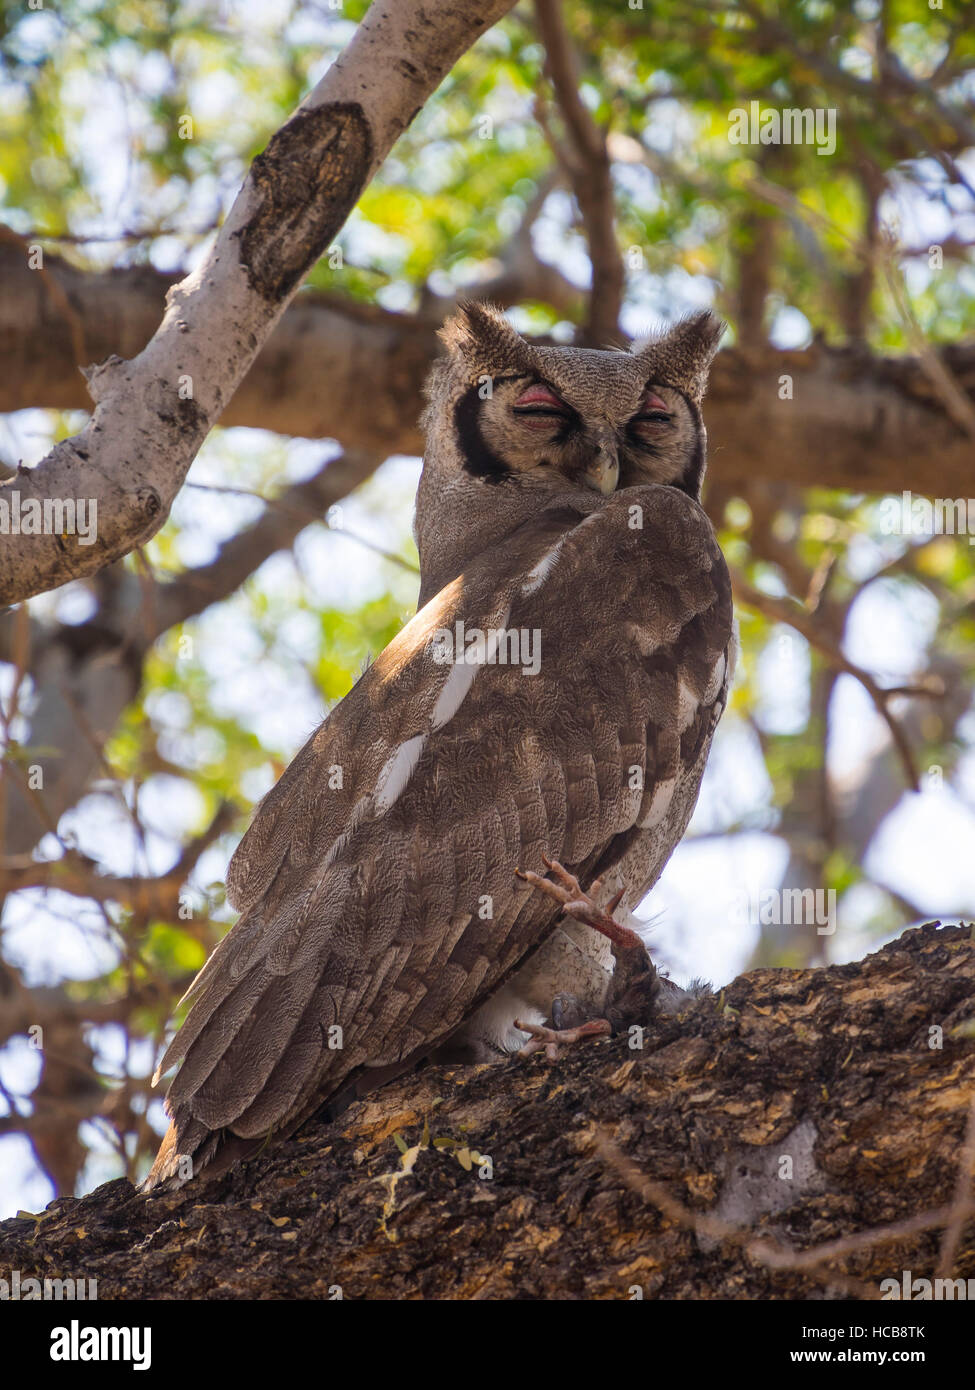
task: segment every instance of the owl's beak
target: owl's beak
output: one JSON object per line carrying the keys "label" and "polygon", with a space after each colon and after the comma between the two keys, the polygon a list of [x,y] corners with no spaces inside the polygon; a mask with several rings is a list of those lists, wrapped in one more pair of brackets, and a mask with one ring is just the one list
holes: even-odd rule
{"label": "owl's beak", "polygon": [[612,494],[618,485],[619,477],[619,464],[617,459],[601,452],[586,469],[582,476],[583,484],[607,497]]}

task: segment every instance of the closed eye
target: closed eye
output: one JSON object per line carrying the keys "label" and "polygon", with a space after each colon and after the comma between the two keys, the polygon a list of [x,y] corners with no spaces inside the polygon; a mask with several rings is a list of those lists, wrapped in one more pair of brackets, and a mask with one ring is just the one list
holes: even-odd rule
{"label": "closed eye", "polygon": [[540,382],[530,387],[517,398],[512,407],[513,413],[520,416],[567,418],[573,414],[572,410],[548,387]]}
{"label": "closed eye", "polygon": [[630,419],[628,427],[637,437],[646,436],[656,437],[666,432],[673,421],[673,414],[668,409],[665,401],[651,388],[647,388],[642,401],[640,411]]}
{"label": "closed eye", "polygon": [[673,428],[674,417],[670,413],[663,411],[645,412],[631,418],[627,428],[627,435],[637,443],[657,440],[670,433]]}

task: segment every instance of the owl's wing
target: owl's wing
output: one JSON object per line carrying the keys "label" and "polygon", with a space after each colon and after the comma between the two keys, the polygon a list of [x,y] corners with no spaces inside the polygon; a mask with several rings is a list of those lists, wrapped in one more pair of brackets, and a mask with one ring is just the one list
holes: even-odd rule
{"label": "owl's wing", "polygon": [[[250,1139],[280,1128],[334,1092],[357,1067],[389,1065],[446,1037],[550,931],[558,910],[516,878],[515,867],[542,870],[544,854],[573,867],[595,862],[616,838],[659,812],[661,791],[675,775],[683,739],[723,690],[732,619],[728,575],[708,521],[698,504],[671,488],[628,488],[585,517],[568,504],[550,509],[472,565],[412,619],[306,744],[260,807],[231,864],[227,890],[242,914],[187,992],[192,1006],[159,1071],[183,1059],[169,1092],[175,1150],[187,1153],[218,1129]],[[484,659],[445,663],[447,633],[458,651]]]}

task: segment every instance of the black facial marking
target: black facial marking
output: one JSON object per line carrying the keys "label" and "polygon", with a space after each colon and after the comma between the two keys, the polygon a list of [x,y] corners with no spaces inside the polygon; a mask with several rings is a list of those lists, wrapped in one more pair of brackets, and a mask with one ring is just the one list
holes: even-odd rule
{"label": "black facial marking", "polygon": [[695,428],[695,439],[691,457],[680,481],[676,486],[695,500],[700,500],[706,463],[704,441],[705,437],[702,413],[699,407],[682,392],[680,393],[689,407]]}
{"label": "black facial marking", "polygon": [[570,407],[566,407],[569,412],[565,417],[563,423],[560,427],[555,442],[560,445],[566,442],[571,435],[579,428],[581,423],[580,418],[575,410]]}
{"label": "black facial marking", "polygon": [[[684,391],[668,382],[649,381],[643,390],[652,390],[654,386],[664,386],[680,395],[688,407],[695,429],[695,438],[691,456],[681,478],[671,485],[684,492],[695,500],[700,500],[706,463],[703,418],[699,407]],[[630,445],[659,456],[659,451],[655,445],[639,437],[627,427],[627,439]]]}
{"label": "black facial marking", "polygon": [[466,390],[456,403],[454,410],[455,427],[461,447],[461,453],[465,470],[489,483],[497,484],[512,476],[512,471],[504,462],[487,444],[482,435],[479,416],[482,403],[477,384]]}

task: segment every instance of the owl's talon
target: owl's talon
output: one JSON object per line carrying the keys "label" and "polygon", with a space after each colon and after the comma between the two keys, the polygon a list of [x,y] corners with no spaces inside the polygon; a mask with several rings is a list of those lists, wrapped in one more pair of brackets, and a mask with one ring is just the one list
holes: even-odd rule
{"label": "owl's talon", "polygon": [[636,952],[644,956],[647,950],[638,934],[617,922],[612,915],[624,896],[625,889],[618,892],[604,909],[594,899],[601,886],[601,879],[594,880],[588,893],[582,888],[577,877],[567,870],[562,864],[543,855],[542,859],[551,877],[516,868],[517,876],[561,904],[564,913],[589,926],[610,940],[615,948],[627,953]]}
{"label": "owl's talon", "polygon": [[601,1018],[583,1023],[575,1028],[561,1029],[528,1023],[515,1019],[515,1027],[532,1035],[516,1055],[520,1058],[527,1058],[537,1051],[544,1050],[548,1061],[554,1061],[558,1059],[560,1048],[566,1047],[588,1037],[611,1036],[613,1031],[611,1023],[607,1019]]}
{"label": "owl's talon", "polygon": [[[542,855],[549,877],[544,877],[531,871],[515,870],[520,878],[562,904],[563,913],[589,926],[611,942],[615,968],[604,1005],[608,1018],[595,1021],[604,1026],[597,1031],[612,1033],[634,1023],[647,1024],[655,1006],[655,1001],[661,988],[676,988],[659,976],[642,939],[637,933],[617,922],[612,914],[622,900],[623,892],[618,892],[604,909],[596,900],[602,881],[595,879],[587,893],[576,877],[558,862]],[[551,1038],[547,1044],[536,1039],[534,1035],[518,1055],[528,1055],[546,1045],[546,1055],[553,1059],[558,1053]],[[579,1029],[549,1029],[548,1033],[564,1041]]]}

